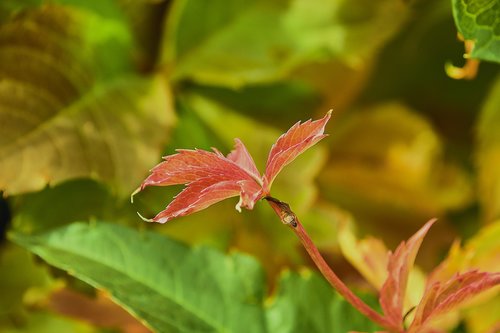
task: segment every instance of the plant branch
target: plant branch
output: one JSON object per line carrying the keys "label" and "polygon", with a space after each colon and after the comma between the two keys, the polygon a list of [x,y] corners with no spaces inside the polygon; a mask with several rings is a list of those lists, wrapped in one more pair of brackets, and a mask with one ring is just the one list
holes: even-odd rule
{"label": "plant branch", "polygon": [[383,327],[393,331],[394,329],[381,314],[375,311],[349,289],[338,277],[328,265],[311,239],[297,217],[290,208],[288,204],[269,196],[265,197],[265,198],[279,217],[283,223],[289,226],[293,230],[300,240],[302,244],[317,267],[325,278],[337,292],[343,296],[348,302],[360,312],[373,321]]}

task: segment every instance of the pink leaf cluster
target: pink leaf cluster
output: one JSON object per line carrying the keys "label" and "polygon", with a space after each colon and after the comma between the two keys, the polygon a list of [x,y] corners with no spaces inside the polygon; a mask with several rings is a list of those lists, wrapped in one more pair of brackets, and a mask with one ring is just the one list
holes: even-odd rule
{"label": "pink leaf cluster", "polygon": [[386,318],[396,330],[401,330],[403,327],[403,310],[404,302],[410,270],[413,265],[420,246],[425,236],[435,220],[431,220],[424,225],[421,229],[406,242],[402,242],[393,254],[390,254],[387,270],[388,270],[388,276],[381,289],[379,300]]}
{"label": "pink leaf cluster", "polygon": [[479,293],[500,284],[500,273],[496,272],[491,273],[474,270],[452,276],[450,279],[442,281],[434,279],[429,279],[421,300],[414,310],[414,317],[407,330],[404,326],[403,302],[407,287],[409,272],[414,264],[415,258],[423,239],[435,220],[431,220],[426,224],[406,242],[402,242],[397,248],[394,253],[389,255],[388,270],[388,276],[380,291],[379,301],[383,310],[386,327],[391,332],[424,333],[441,332],[437,329],[432,327],[431,323],[434,318],[458,307]]}
{"label": "pink leaf cluster", "polygon": [[180,184],[187,185],[164,210],[148,221],[164,223],[176,217],[183,216],[196,212],[227,198],[239,196],[239,201],[235,208],[239,211],[241,207],[252,209],[256,202],[269,194],[271,185],[279,172],[299,155],[325,137],[324,129],[331,116],[331,110],[322,119],[295,124],[284,134],[279,137],[277,141],[272,147],[268,157],[265,173],[261,176],[255,164],[253,159],[244,145],[239,139],[235,139],[234,149],[226,156],[214,148],[212,152],[197,149],[193,150],[177,150],[177,154],[166,156],[163,161],[152,169],[150,174],[133,195],[149,186],[166,186]]}
{"label": "pink leaf cluster", "polygon": [[500,273],[496,272],[495,273],[481,272],[476,270],[472,270],[461,274],[457,274],[448,280],[444,281],[436,281],[427,285],[426,290],[422,298],[415,311],[415,317],[408,331],[413,333],[422,332],[425,327],[434,317],[452,310],[481,292],[500,284]]}

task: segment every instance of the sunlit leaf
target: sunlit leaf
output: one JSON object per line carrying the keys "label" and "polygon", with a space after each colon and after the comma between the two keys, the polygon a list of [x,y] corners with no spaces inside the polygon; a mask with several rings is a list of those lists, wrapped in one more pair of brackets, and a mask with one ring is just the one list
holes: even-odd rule
{"label": "sunlit leaf", "polygon": [[367,237],[361,240],[356,239],[353,229],[352,221],[345,221],[340,226],[338,235],[340,247],[343,255],[363,276],[372,286],[379,290],[382,286],[387,277],[387,267],[389,251],[381,240],[373,237]]}
{"label": "sunlit leaf", "polygon": [[500,2],[496,0],[452,0],[453,6],[453,14],[459,33],[467,40],[472,40],[475,44],[470,56],[484,60],[500,62]]}
{"label": "sunlit leaf", "polygon": [[0,74],[3,78],[0,85],[0,187],[7,195],[42,189],[48,183],[54,184],[70,178],[86,176],[106,180],[120,190],[131,191],[151,163],[155,162],[161,144],[166,138],[165,132],[173,119],[168,91],[165,81],[160,78],[143,78],[135,74],[131,56],[133,42],[124,21],[74,7],[58,5],[46,5],[21,12],[0,27]]}
{"label": "sunlit leaf", "polygon": [[339,58],[357,66],[362,65],[365,58],[374,54],[381,45],[398,30],[406,19],[408,10],[405,4],[395,0],[387,0],[374,4],[367,0],[345,1],[315,1],[289,0],[269,2],[260,0],[244,1],[233,1],[229,7],[225,1],[213,1],[208,4],[198,1],[185,0],[175,2],[168,18],[162,60],[172,71],[173,79],[193,79],[198,82],[237,87],[247,84],[270,82],[283,78],[294,68],[306,61],[327,58]]}
{"label": "sunlit leaf", "polygon": [[353,67],[359,67],[369,60],[385,42],[397,32],[406,21],[409,11],[407,4],[391,0],[382,0],[375,3],[369,0],[345,0],[339,1],[333,0],[329,1],[317,0],[292,0],[290,9],[285,18],[285,25],[293,35],[297,36],[297,43],[302,49],[311,50],[319,46],[330,51],[337,57]]}

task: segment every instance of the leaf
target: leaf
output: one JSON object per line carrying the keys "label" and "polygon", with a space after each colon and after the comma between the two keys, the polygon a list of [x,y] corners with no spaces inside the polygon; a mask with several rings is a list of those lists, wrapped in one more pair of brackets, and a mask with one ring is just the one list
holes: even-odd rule
{"label": "leaf", "polygon": [[500,22],[498,18],[500,17],[500,2],[496,0],[453,0],[453,14],[458,31],[465,39],[474,41],[475,45],[470,55],[471,57],[489,61],[500,62]]}
{"label": "leaf", "polygon": [[[383,286],[388,276],[387,268],[390,253],[384,243],[379,239],[369,236],[359,240],[354,236],[352,221],[349,219],[339,226],[339,243],[344,256],[361,274],[376,290],[380,290]],[[409,269],[407,285],[411,286],[404,294],[403,311],[405,312],[412,308],[419,303],[424,291],[426,278],[420,267],[414,266]]]}
{"label": "leaf", "polygon": [[387,267],[389,251],[381,240],[373,237],[368,237],[361,240],[357,240],[353,230],[352,221],[345,221],[340,226],[338,235],[340,247],[343,255],[361,274],[375,289],[380,290],[384,282],[387,278]]}
{"label": "leaf", "polygon": [[261,177],[253,159],[244,145],[239,139],[235,139],[235,149],[228,154],[227,158],[235,163],[248,173],[251,177],[260,182]]}
{"label": "leaf", "polygon": [[478,122],[478,130],[476,136],[477,145],[476,164],[478,169],[479,187],[479,198],[483,212],[485,221],[490,222],[496,219],[500,218],[500,179],[498,172],[500,165],[500,133],[498,129],[500,125],[500,114],[498,111],[498,105],[500,105],[500,76],[498,76],[491,89],[481,110]]}
{"label": "leaf", "polygon": [[325,137],[324,132],[325,127],[331,116],[332,111],[330,111],[321,119],[313,121],[309,120],[303,123],[298,122],[289,129],[285,134],[281,135],[271,149],[266,166],[265,176],[270,187],[274,180],[277,174],[281,171],[283,167],[290,163],[300,154],[312,146]]}
{"label": "leaf", "polygon": [[51,264],[65,270],[95,287],[107,290],[115,301],[146,323],[157,332],[263,332],[265,324],[261,306],[264,293],[264,275],[257,262],[246,256],[239,254],[224,255],[216,251],[201,247],[191,249],[168,238],[151,232],[140,232],[116,225],[99,222],[92,225],[76,223],[42,235],[30,236],[17,233],[11,235],[12,240],[26,247]]}
{"label": "leaf", "polygon": [[308,50],[321,47],[328,50],[352,68],[359,68],[369,63],[378,50],[395,34],[400,30],[410,16],[409,6],[407,4],[391,0],[382,0],[375,3],[368,0],[354,0],[344,1],[332,0],[328,1],[320,0],[293,0],[289,10],[285,17],[285,24],[288,30],[292,35],[297,37],[296,43],[304,49]]}
{"label": "leaf", "polygon": [[[259,122],[247,116],[242,115],[240,110],[227,107],[199,94],[186,94],[182,99],[188,109],[195,113],[204,124],[212,131],[212,135],[228,146],[233,143],[235,137],[242,139],[250,150],[257,166],[264,165],[269,156],[269,149],[275,142],[282,132],[268,124]],[[314,180],[324,164],[326,159],[326,151],[321,147],[306,151],[290,165],[282,170],[281,177],[277,178],[273,184],[272,191],[273,197],[286,198],[286,202],[292,206],[297,214],[305,213],[314,202],[318,193]],[[259,128],[257,136],[255,128]],[[228,122],[232,126],[227,126]]]}
{"label": "leaf", "polygon": [[304,62],[327,58],[339,58],[348,62],[352,65],[362,66],[365,60],[369,57],[402,26],[406,19],[408,10],[405,4],[395,0],[385,0],[376,7],[366,0],[348,1],[309,1],[297,0],[267,1],[261,0],[233,1],[229,7],[226,1],[219,0],[206,3],[190,0],[183,0],[174,3],[167,20],[161,63],[173,70],[172,76],[174,80],[193,80],[199,83],[231,87],[241,87],[247,84],[253,84],[274,82],[283,78],[295,68]]}
{"label": "leaf", "polygon": [[186,184],[186,188],[161,212],[152,219],[145,219],[146,221],[164,223],[175,217],[187,215],[198,211],[227,198],[239,195],[240,199],[236,207],[239,212],[242,207],[253,209],[255,203],[260,199],[269,194],[272,182],[281,169],[293,160],[300,154],[323,138],[324,127],[330,118],[331,111],[324,118],[313,122],[309,120],[302,124],[297,123],[286,133],[280,137],[270,152],[265,175],[261,177],[254,162],[247,149],[239,139],[235,139],[235,147],[226,157],[216,149],[212,152],[201,150],[177,150],[177,154],[166,156],[163,161],[151,170],[151,174],[132,195],[133,196],[148,186],[165,186],[181,184]]}
{"label": "leaf", "polygon": [[[429,274],[427,284],[442,283],[455,277],[456,272],[466,272],[472,270],[476,270],[496,272],[500,271],[500,263],[498,259],[500,255],[500,245],[497,240],[500,238],[500,220],[484,227],[461,247],[458,241],[454,243],[445,260]],[[493,310],[500,306],[497,295],[499,293],[493,291],[486,293],[482,293],[480,299],[462,304],[459,309],[448,312],[448,314],[454,312],[456,316],[460,315],[467,323],[467,326],[471,333],[490,332],[495,331],[490,329],[498,320],[498,311]]]}
{"label": "leaf", "polygon": [[420,332],[431,319],[455,308],[479,293],[492,287],[500,284],[500,273],[491,273],[475,271],[469,271],[461,274],[457,274],[447,281],[444,282],[440,281],[435,282],[428,286],[422,300],[416,309],[415,317],[409,329],[409,332]]}
{"label": "leaf", "polygon": [[[322,278],[308,271],[299,274],[286,272],[282,277],[277,291],[268,302],[267,318],[268,326],[268,332],[279,333],[305,332],[324,333],[343,333],[354,330],[360,330],[373,332],[378,327],[361,314],[336,293],[332,289]],[[372,298],[366,300],[373,305],[377,302]]]}
{"label": "leaf", "polygon": [[[253,161],[240,141],[236,141],[236,148],[226,158],[219,152],[209,152],[201,150],[178,150],[177,154],[164,157],[164,161],[151,170],[151,174],[141,185],[138,191],[150,185],[159,186],[165,186],[179,184],[187,184],[186,188],[161,212],[151,220],[155,222],[164,223],[175,217],[187,215],[203,209],[215,203],[227,198],[240,195],[240,202],[237,206],[237,210],[241,206],[251,209],[261,194],[261,187],[253,177],[247,169],[249,161]],[[243,163],[241,167],[236,162]],[[255,164],[252,169],[256,170]]]}
{"label": "leaf", "polygon": [[57,5],[44,5],[22,11],[0,27],[0,35],[3,41],[0,47],[0,74],[3,78],[0,88],[0,188],[7,194],[17,194],[41,189],[49,183],[54,184],[71,178],[90,177],[107,181],[120,191],[130,191],[143,175],[143,170],[156,160],[160,145],[165,141],[164,131],[173,123],[168,88],[165,81],[159,77],[153,78],[144,78],[137,75],[131,59],[133,43],[125,22],[114,16],[103,15],[76,7]]}
{"label": "leaf", "polygon": [[408,279],[410,270],[413,266],[416,256],[422,241],[429,229],[436,220],[432,220],[428,222],[406,242],[402,242],[398,247],[393,254],[390,255],[387,268],[388,272],[388,277],[381,289],[379,300],[385,316],[392,325],[395,330],[403,330],[403,314],[404,300],[408,283]]}

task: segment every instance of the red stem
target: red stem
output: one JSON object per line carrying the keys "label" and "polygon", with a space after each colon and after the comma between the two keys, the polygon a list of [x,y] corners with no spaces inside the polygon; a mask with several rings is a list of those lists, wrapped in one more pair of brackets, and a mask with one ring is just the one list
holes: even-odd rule
{"label": "red stem", "polygon": [[293,230],[300,240],[302,244],[317,267],[326,279],[336,291],[340,294],[354,307],[360,312],[377,324],[391,331],[394,329],[384,317],[369,306],[349,289],[338,277],[328,265],[294,213],[290,209],[289,205],[271,197],[267,197],[265,198],[280,218],[283,223],[288,225]]}

